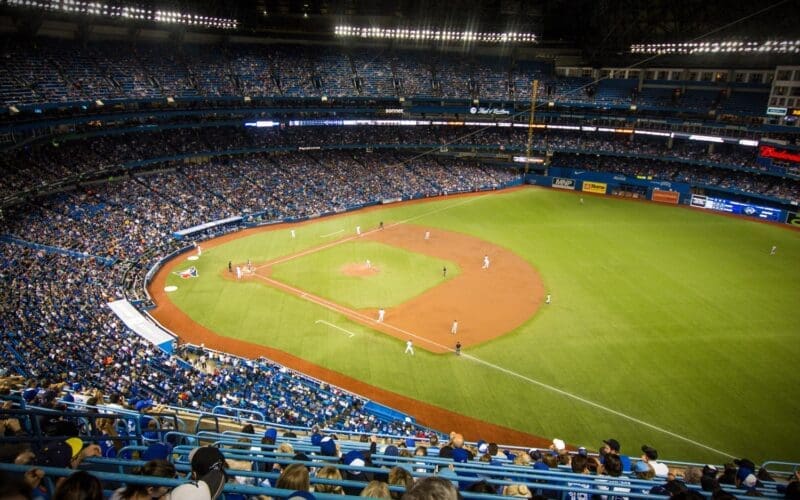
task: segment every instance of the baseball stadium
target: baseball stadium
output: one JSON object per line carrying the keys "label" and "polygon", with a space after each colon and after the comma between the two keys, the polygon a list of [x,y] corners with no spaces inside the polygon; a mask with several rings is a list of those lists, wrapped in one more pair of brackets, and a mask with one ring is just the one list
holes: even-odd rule
{"label": "baseball stadium", "polygon": [[794,311],[800,302],[800,3],[790,0],[755,5],[703,0],[682,2],[490,1],[166,1],[0,0],[2,59],[0,66],[0,249],[2,253],[0,497],[33,499],[226,500],[364,497],[382,498],[614,500],[665,497],[728,499],[743,496],[800,499],[800,324]]}

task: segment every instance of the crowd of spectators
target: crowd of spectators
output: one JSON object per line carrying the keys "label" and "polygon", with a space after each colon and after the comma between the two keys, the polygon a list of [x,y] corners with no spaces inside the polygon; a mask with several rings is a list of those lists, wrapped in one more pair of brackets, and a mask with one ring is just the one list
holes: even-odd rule
{"label": "crowd of spectators", "polygon": [[[551,445],[533,448],[499,445],[489,436],[470,443],[456,430],[447,437],[420,431],[380,437],[369,430],[347,437],[330,428],[311,425],[304,429],[285,430],[281,435],[269,422],[264,430],[249,423],[223,433],[204,432],[206,440],[215,440],[214,445],[187,447],[158,431],[171,429],[171,414],[147,399],[129,402],[113,395],[107,399],[101,390],[66,391],[63,382],[40,387],[9,376],[0,380],[3,393],[13,388],[35,407],[59,410],[59,416],[39,419],[44,434],[53,438],[45,445],[36,445],[32,423],[25,416],[0,420],[0,433],[23,442],[4,446],[1,461],[26,466],[18,476],[0,473],[4,494],[10,498],[47,498],[46,478],[56,480],[54,499],[78,498],[103,500],[103,483],[93,475],[122,460],[140,460],[142,466],[125,471],[131,475],[173,479],[186,470],[191,483],[181,480],[154,484],[127,477],[125,486],[114,491],[112,499],[160,498],[213,500],[226,488],[225,498],[240,500],[263,498],[261,488],[277,488],[274,497],[311,500],[321,493],[388,499],[436,499],[456,500],[465,495],[482,494],[518,498],[627,498],[632,494],[658,498],[732,500],[739,496],[800,499],[800,472],[779,473],[744,457],[721,464],[693,465],[669,461],[655,448],[644,443],[630,455],[624,453],[621,443],[613,438],[600,440],[597,453],[582,447],[570,450],[562,439],[553,439]],[[200,350],[191,351],[196,365],[216,365],[244,374],[239,359]],[[145,443],[133,452],[122,449],[125,439],[138,439]],[[75,413],[73,402],[86,403],[88,412]],[[0,412],[13,409],[13,401],[5,401]],[[56,469],[63,469],[66,479],[56,479]],[[248,487],[232,491],[226,484]],[[138,421],[141,431],[129,425]],[[120,412],[129,412],[120,420]]]}
{"label": "crowd of spectators", "polygon": [[317,48],[300,45],[181,45],[115,42],[84,43],[39,38],[32,42],[7,38],[2,41],[4,66],[0,68],[0,101],[4,106],[35,103],[72,102],[125,98],[253,96],[328,97],[360,96],[379,97],[436,97],[466,99],[530,100],[532,80],[540,80],[540,97],[552,101],[577,102],[601,105],[633,105],[706,113],[713,110],[743,110],[748,113],[766,108],[768,86],[760,92],[737,93],[729,107],[726,103],[729,96],[718,88],[680,91],[686,82],[669,82],[637,91],[637,80],[603,80],[599,85],[587,77],[558,77],[550,64],[533,61],[517,61],[508,57],[492,58],[454,54],[368,49]]}
{"label": "crowd of spectators", "polygon": [[[9,196],[68,178],[78,181],[79,176],[116,169],[118,176],[125,166],[145,160],[191,154],[277,147],[302,147],[382,144],[387,145],[476,145],[501,150],[526,148],[527,130],[519,128],[493,127],[481,131],[441,126],[409,127],[296,127],[259,129],[230,126],[210,126],[138,130],[63,142],[57,141],[27,145],[10,152],[0,160],[5,172],[0,182],[0,196]],[[612,156],[598,161],[605,165],[617,158],[624,165],[624,157],[639,157],[643,167],[650,161],[661,159],[683,164],[686,179],[713,185],[716,179],[722,179],[720,187],[780,198],[788,202],[800,200],[796,181],[771,175],[757,175],[768,170],[758,159],[756,149],[715,143],[712,150],[703,143],[641,136],[563,131],[548,131],[533,135],[532,148],[538,152],[598,154]],[[176,199],[164,194],[163,199],[176,202],[201,219],[269,208],[272,191],[311,191],[305,198],[311,200],[315,188],[307,183],[290,187],[313,170],[303,170],[303,164],[314,169],[314,176],[324,171],[311,155],[266,155],[276,177],[270,180],[261,175],[240,175],[239,169],[255,173],[247,161],[229,160],[230,173],[177,162],[178,176],[162,173],[140,179],[140,183],[158,193],[177,193]],[[354,184],[370,178],[369,169],[383,165],[383,158],[371,162],[366,155],[364,164],[353,163],[347,189],[363,189]],[[391,191],[394,187],[406,194],[407,188],[387,181],[380,189]],[[289,172],[275,169],[276,157]],[[197,197],[205,199],[206,205],[200,205]]]}
{"label": "crowd of spectators", "polygon": [[196,348],[181,348],[172,356],[130,331],[105,304],[123,297],[117,281],[119,270],[90,258],[82,259],[10,244],[1,244],[0,249],[0,308],[2,375],[22,375],[44,395],[47,386],[65,383],[85,391],[92,389],[133,403],[143,400],[209,411],[220,405],[260,412],[271,422],[309,427],[315,425],[366,432],[401,434],[416,431],[414,425],[401,421],[386,421],[362,410],[365,401],[340,389],[308,378],[265,359],[249,360]]}

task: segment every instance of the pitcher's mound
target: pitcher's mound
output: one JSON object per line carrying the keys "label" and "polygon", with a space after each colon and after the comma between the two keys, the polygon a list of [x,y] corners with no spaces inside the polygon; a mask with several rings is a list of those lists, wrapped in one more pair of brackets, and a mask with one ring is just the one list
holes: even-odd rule
{"label": "pitcher's mound", "polygon": [[364,263],[351,263],[343,266],[340,270],[341,273],[346,276],[371,276],[379,273],[381,271],[373,265],[369,267]]}

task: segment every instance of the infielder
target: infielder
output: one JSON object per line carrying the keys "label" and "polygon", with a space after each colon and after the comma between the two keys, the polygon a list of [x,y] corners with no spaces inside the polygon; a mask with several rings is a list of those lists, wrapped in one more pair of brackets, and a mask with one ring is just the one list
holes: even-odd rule
{"label": "infielder", "polygon": [[447,272],[447,268],[445,265],[443,268],[443,278],[446,278]]}
{"label": "infielder", "polygon": [[378,311],[378,317],[376,321],[380,323],[384,321],[385,314],[385,310],[382,308],[381,307]]}
{"label": "infielder", "polygon": [[406,348],[404,352],[404,354],[411,354],[413,357],[414,353],[413,344],[411,339],[408,339],[406,343]]}
{"label": "infielder", "polygon": [[368,258],[366,261],[366,267],[367,269],[371,269],[371,262]]}
{"label": "infielder", "polygon": [[483,259],[483,264],[482,269],[488,269],[490,265],[490,261],[488,255],[485,255]]}
{"label": "infielder", "polygon": [[424,240],[426,240],[426,241],[430,239],[430,231],[426,231],[424,236]]}
{"label": "infielder", "polygon": [[454,320],[451,327],[450,333],[454,335],[457,333],[458,325],[458,321],[456,320]]}
{"label": "infielder", "polygon": [[455,354],[458,356],[462,355],[461,354],[461,346],[462,348],[460,341],[457,341],[456,345],[455,346]]}
{"label": "infielder", "polygon": [[237,280],[241,279],[242,276],[241,267],[239,266],[236,267],[236,272]]}

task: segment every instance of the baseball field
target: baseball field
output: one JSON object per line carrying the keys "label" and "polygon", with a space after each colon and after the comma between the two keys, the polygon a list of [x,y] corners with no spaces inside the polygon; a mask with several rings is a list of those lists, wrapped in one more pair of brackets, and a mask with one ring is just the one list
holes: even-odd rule
{"label": "baseball field", "polygon": [[[796,311],[800,300],[800,231],[660,204],[587,196],[538,188],[522,189],[387,206],[303,223],[243,231],[203,244],[200,258],[188,262],[186,253],[165,265],[150,288],[159,306],[153,315],[184,339],[253,357],[264,354],[408,412],[446,432],[461,421],[440,419],[448,412],[515,431],[597,449],[604,438],[617,438],[624,452],[635,456],[643,443],[656,447],[664,459],[720,463],[742,455],[754,460],[800,460],[800,322]],[[198,277],[185,279],[177,274],[195,265]],[[408,339],[413,341],[415,355],[403,354]],[[493,438],[476,430],[467,439]],[[384,322],[376,322],[378,309],[386,310]],[[453,353],[456,341],[462,342],[462,356]],[[451,334],[452,321],[458,320],[458,333]],[[483,270],[484,255],[492,264]]]}

